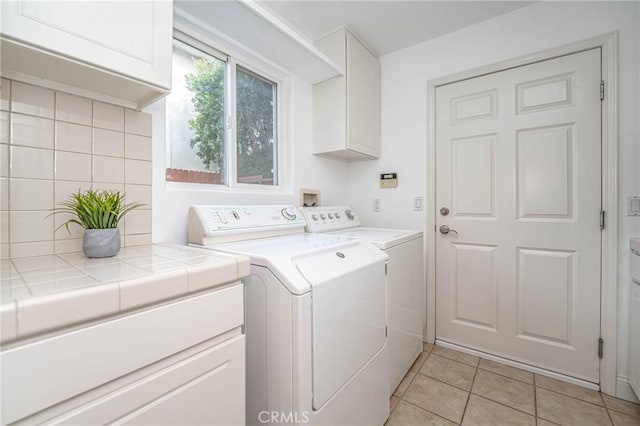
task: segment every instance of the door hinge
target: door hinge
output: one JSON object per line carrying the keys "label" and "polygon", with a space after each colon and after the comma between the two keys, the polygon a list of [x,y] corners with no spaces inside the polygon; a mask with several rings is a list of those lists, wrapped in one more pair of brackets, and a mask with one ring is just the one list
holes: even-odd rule
{"label": "door hinge", "polygon": [[598,356],[601,360],[603,358],[604,350],[604,340],[601,338],[599,338],[598,343]]}
{"label": "door hinge", "polygon": [[602,81],[600,83],[600,100],[604,100],[605,94],[605,83],[606,82]]}
{"label": "door hinge", "polygon": [[600,229],[603,230],[605,229],[605,212],[606,211],[602,210],[600,212]]}
{"label": "door hinge", "polygon": [[388,337],[388,326],[385,326],[385,337]]}
{"label": "door hinge", "polygon": [[388,275],[388,265],[389,264],[385,263],[385,276]]}

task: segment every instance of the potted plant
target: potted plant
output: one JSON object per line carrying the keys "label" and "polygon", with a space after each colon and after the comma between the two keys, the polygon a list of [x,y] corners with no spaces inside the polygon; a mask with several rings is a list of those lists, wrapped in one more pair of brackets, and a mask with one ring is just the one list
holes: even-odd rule
{"label": "potted plant", "polygon": [[120,233],[118,227],[120,220],[130,211],[143,205],[139,203],[125,203],[125,195],[118,191],[90,190],[80,191],[69,196],[67,200],[59,203],[62,207],[56,208],[53,214],[62,213],[69,213],[76,217],[66,220],[58,229],[63,226],[69,231],[69,224],[77,224],[85,229],[83,237],[83,250],[86,256],[92,258],[99,258],[115,256],[119,252],[120,246]]}

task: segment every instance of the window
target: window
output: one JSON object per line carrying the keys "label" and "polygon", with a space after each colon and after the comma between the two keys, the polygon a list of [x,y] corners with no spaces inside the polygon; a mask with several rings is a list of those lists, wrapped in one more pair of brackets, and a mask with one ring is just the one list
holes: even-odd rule
{"label": "window", "polygon": [[278,84],[247,66],[240,66],[234,59],[203,46],[196,48],[197,43],[188,43],[175,39],[174,43],[173,64],[173,88],[166,102],[167,130],[168,139],[166,181],[212,184],[239,187],[246,185],[269,187],[277,187],[279,183],[278,150]]}

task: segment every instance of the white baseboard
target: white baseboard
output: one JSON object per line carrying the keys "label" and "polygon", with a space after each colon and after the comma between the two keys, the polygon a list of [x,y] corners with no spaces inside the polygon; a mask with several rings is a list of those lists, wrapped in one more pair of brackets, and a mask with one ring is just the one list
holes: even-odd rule
{"label": "white baseboard", "polygon": [[633,390],[629,382],[627,377],[625,376],[618,375],[616,379],[616,397],[622,399],[636,403],[640,403]]}
{"label": "white baseboard", "polygon": [[463,352],[493,361],[534,373],[546,376],[590,389],[598,391],[600,390],[599,385],[583,380],[547,370],[520,362],[493,355],[483,352],[436,339],[436,344],[445,347]]}

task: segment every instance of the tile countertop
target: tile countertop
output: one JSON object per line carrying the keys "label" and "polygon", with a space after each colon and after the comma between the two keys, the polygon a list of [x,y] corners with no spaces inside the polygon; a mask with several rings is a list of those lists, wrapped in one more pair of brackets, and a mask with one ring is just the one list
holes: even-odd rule
{"label": "tile countertop", "polygon": [[103,259],[89,259],[82,253],[75,253],[0,260],[0,343],[31,336],[42,332],[115,314],[235,281],[249,274],[249,258],[206,251],[179,245],[156,244],[123,248],[117,256]]}

